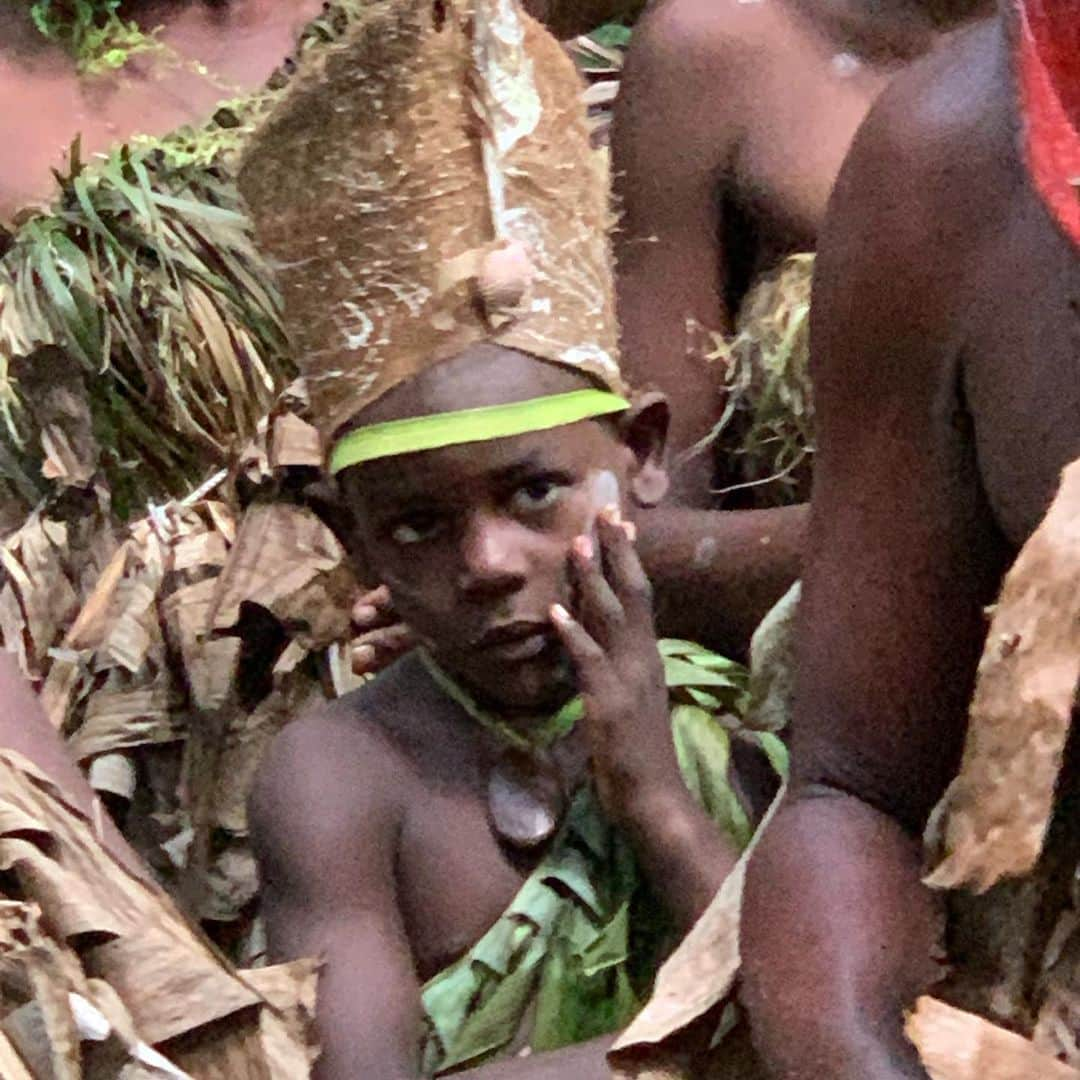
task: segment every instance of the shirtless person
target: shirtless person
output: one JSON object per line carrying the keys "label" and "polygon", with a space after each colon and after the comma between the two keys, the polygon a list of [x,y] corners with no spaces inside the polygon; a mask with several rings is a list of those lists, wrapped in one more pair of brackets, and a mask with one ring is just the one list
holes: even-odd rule
{"label": "shirtless person", "polygon": [[841,175],[820,253],[813,331],[820,430],[805,590],[790,796],[752,862],[744,911],[747,991],[756,1041],[783,1080],[905,1080],[926,1076],[901,1032],[901,1012],[928,983],[936,905],[920,881],[920,836],[929,811],[957,769],[985,618],[1005,569],[1046,512],[1064,466],[1080,455],[1080,207],[1073,184],[1080,171],[1080,8],[1076,0],[1003,1],[1001,16],[965,34],[894,82],[867,118]]}
{"label": "shirtless person", "polygon": [[[651,882],[678,930],[687,928],[712,898],[739,851],[726,753],[697,752],[670,712],[645,578],[622,517],[632,505],[655,505],[667,488],[661,460],[668,409],[656,394],[627,403],[616,363],[606,185],[592,161],[576,73],[558,43],[509,4],[386,0],[371,7],[347,41],[301,72],[252,144],[239,178],[261,244],[281,268],[286,318],[341,496],[334,525],[362,569],[388,585],[399,613],[425,645],[357,692],[288,726],[259,773],[251,810],[273,955],[324,957],[318,1010],[324,1078],[401,1078],[481,1065],[477,1076],[604,1077],[608,1035],[628,1020],[648,983],[661,910],[637,885]],[[688,753],[719,798],[709,814],[693,799],[678,770]],[[714,741],[721,730],[710,717],[697,733]],[[584,709],[575,725],[572,701],[580,689]]]}
{"label": "shirtless person", "polygon": [[[871,104],[895,73],[931,47],[944,29],[991,5],[981,0],[889,0],[885,4],[847,0],[655,0],[635,28],[615,112],[612,143],[614,181],[624,215],[616,240],[619,309],[626,369],[636,384],[658,387],[671,397],[673,411],[672,452],[682,453],[709,433],[722,411],[723,363],[705,361],[708,344],[686,330],[688,317],[707,330],[730,332],[749,285],[792,253],[813,250],[832,186],[853,136]],[[714,458],[701,452],[672,474],[674,494],[690,505],[708,505]]]}

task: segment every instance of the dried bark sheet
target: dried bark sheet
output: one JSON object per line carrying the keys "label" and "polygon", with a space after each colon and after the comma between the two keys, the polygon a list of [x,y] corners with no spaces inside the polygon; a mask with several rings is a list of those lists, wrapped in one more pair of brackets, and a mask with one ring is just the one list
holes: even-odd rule
{"label": "dried bark sheet", "polygon": [[933,1080],[1080,1080],[1080,1072],[1039,1051],[1032,1042],[976,1016],[929,997],[921,997],[907,1020],[905,1032],[918,1049],[924,1065]]}
{"label": "dried bark sheet", "polygon": [[1080,668],[1080,464],[1078,460],[1064,469],[1060,489],[1042,523],[1023,548],[1005,580],[980,663],[962,766],[932,817],[927,836],[928,847],[936,854],[937,865],[926,881],[937,888],[968,887],[980,893],[1004,877],[1027,874],[1038,860],[1053,809],[1054,792],[1069,731]]}
{"label": "dried bark sheet", "polygon": [[[421,1],[368,3],[344,41],[327,46],[302,67],[246,148],[238,179],[263,250],[279,262],[288,331],[312,395],[313,414],[327,445],[361,408],[404,380],[482,340],[514,348],[588,372],[604,385],[621,389],[616,363],[607,188],[594,168],[578,75],[565,51],[547,32],[506,0],[453,0],[439,9]],[[508,250],[523,256],[528,268],[514,276],[515,288],[493,271]]]}
{"label": "dried bark sheet", "polygon": [[[304,1019],[311,1014],[313,965],[297,965],[260,976],[273,991],[274,1003],[229,967],[193,932],[164,893],[127,872],[102,846],[99,828],[66,802],[52,782],[19,754],[0,750],[0,868],[13,874],[18,895],[0,904],[0,1029],[22,1058],[45,1055],[49,1072],[30,1064],[31,1074],[81,1080],[80,1047],[95,1027],[108,1029],[95,1040],[104,1044],[114,1037],[138,1061],[137,1049],[198,1043],[200,1060],[210,1063],[227,1057],[230,1071],[196,1070],[194,1076],[304,1077],[313,1050]],[[235,1046],[236,1033],[250,1025],[254,1033],[241,1054]],[[274,1071],[272,1055],[290,1061],[289,1072]],[[178,1058],[176,1072],[167,1075],[182,1078],[188,1070]],[[7,1048],[0,1040],[0,1061]]]}

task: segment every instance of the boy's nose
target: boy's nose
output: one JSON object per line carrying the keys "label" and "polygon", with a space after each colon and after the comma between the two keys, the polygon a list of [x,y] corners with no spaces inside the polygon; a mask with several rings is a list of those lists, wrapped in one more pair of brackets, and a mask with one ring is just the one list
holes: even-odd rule
{"label": "boy's nose", "polygon": [[462,539],[462,565],[459,581],[459,588],[465,597],[480,597],[514,591],[523,585],[527,577],[527,560],[525,531],[519,524],[495,516],[479,515],[471,521]]}

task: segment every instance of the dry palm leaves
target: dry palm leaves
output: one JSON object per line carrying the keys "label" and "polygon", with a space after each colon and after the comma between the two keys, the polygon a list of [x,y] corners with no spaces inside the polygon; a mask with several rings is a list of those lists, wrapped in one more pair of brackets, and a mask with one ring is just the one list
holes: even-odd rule
{"label": "dry palm leaves", "polygon": [[7,455],[31,476],[40,457],[37,431],[22,389],[28,368],[44,347],[59,347],[70,364],[84,372],[93,425],[102,449],[102,464],[114,497],[123,510],[156,495],[188,491],[210,465],[223,464],[237,441],[250,436],[290,371],[278,318],[278,299],[264,265],[255,252],[233,187],[210,170],[165,168],[154,156],[131,153],[122,149],[94,170],[84,169],[75,156],[53,212],[25,221],[0,264],[0,418]]}
{"label": "dry palm leaves", "polygon": [[950,1001],[1031,1033],[1040,1050],[1080,1068],[1080,902],[1075,881],[1080,851],[1075,835],[1074,813],[1078,776],[1064,765],[1080,668],[1080,559],[1080,461],[1064,470],[1061,487],[1046,517],[1024,547],[1005,580],[980,663],[962,767],[933,816],[927,831],[928,856],[934,868],[926,880],[933,886],[950,889],[951,939],[964,959],[945,990]]}
{"label": "dry palm leaves", "polygon": [[0,591],[0,639],[19,655],[24,671],[40,683],[47,712],[89,774],[92,785],[120,810],[128,839],[190,914],[208,924],[235,960],[256,961],[263,951],[256,915],[257,881],[247,835],[246,800],[258,762],[271,738],[300,711],[309,695],[336,696],[356,685],[349,661],[350,609],[357,587],[341,547],[320,520],[296,496],[322,460],[317,435],[303,417],[307,401],[298,383],[240,456],[231,479],[220,473],[186,500],[167,503],[115,534],[93,521],[87,531],[100,539],[89,574],[87,557],[71,549],[82,537],[75,525],[37,512],[0,548],[6,578]]}
{"label": "dry palm leaves", "polygon": [[92,1080],[105,1077],[234,1078],[293,1080],[307,1075],[313,1057],[309,1031],[315,966],[303,963],[265,972],[250,980],[230,969],[191,929],[163,893],[128,874],[102,846],[94,824],[67,803],[51,782],[18,755],[0,751],[0,867],[4,872],[4,900],[0,902],[0,1059],[5,1077],[41,1080]]}
{"label": "dry palm leaves", "polygon": [[1080,676],[1080,460],[1066,468],[1058,494],[1042,524],[1026,544],[1006,578],[980,664],[962,768],[937,810],[931,840],[940,845],[943,858],[927,882],[943,889],[965,885],[981,892],[1005,876],[1028,873],[1039,857],[1051,815]]}
{"label": "dry palm leaves", "polygon": [[722,474],[728,479],[718,494],[729,495],[739,491],[751,493],[753,506],[783,505],[806,499],[814,437],[809,365],[809,317],[813,254],[797,254],[786,259],[776,270],[757,281],[742,302],[733,339],[714,334],[715,349],[708,358],[725,364],[725,403],[723,413],[704,443],[712,446]]}
{"label": "dry palm leaves", "polygon": [[906,1025],[907,1035],[919,1049],[921,1058],[932,1080],[1080,1080],[1080,1072],[1039,1051],[1031,1042],[1014,1033],[998,1027],[979,1017],[951,1007],[932,998],[924,997],[919,1000]]}

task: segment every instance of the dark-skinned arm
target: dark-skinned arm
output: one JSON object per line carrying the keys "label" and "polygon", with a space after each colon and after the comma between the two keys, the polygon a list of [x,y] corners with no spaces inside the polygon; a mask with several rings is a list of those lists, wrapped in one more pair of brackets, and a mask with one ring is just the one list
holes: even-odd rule
{"label": "dark-skinned arm", "polygon": [[[362,719],[337,715],[297,721],[276,740],[259,774],[251,805],[253,834],[259,862],[271,955],[276,961],[315,955],[323,960],[318,989],[317,1025],[322,1051],[314,1074],[320,1080],[354,1080],[358,1077],[404,1080],[420,1077],[421,991],[397,899],[395,868],[403,811],[400,793],[409,786],[400,775],[400,765],[375,734],[361,729]],[[607,1080],[606,1058],[610,1037],[551,1053],[501,1060],[458,1075],[485,1080]]]}
{"label": "dark-skinned arm", "polygon": [[680,466],[679,456],[709,433],[721,412],[722,370],[705,359],[700,334],[688,333],[687,320],[711,330],[727,330],[729,319],[723,303],[723,256],[720,248],[719,183],[735,150],[740,112],[735,96],[739,82],[735,50],[728,48],[722,31],[711,32],[708,6],[661,1],[648,9],[637,24],[625,64],[611,132],[613,181],[622,217],[615,238],[617,265],[617,302],[624,369],[633,386],[660,388],[672,404],[673,495],[676,502],[699,506],[709,505],[713,455],[706,451]]}
{"label": "dark-skinned arm", "polygon": [[915,1051],[902,1032],[903,1011],[932,981],[940,911],[920,880],[921,833],[929,812],[958,766],[974,673],[984,633],[983,607],[994,596],[1006,555],[982,493],[970,423],[961,406],[961,362],[949,329],[965,261],[981,258],[970,246],[991,222],[978,220],[979,200],[956,178],[955,115],[971,106],[962,95],[940,95],[924,73],[889,90],[862,129],[838,183],[819,254],[811,318],[819,437],[798,643],[799,666],[790,794],[750,865],[743,911],[743,971],[755,1042],[778,1080],[926,1080]]}
{"label": "dark-skinned arm", "polygon": [[270,955],[276,960],[312,956],[322,959],[318,990],[317,1027],[322,1050],[315,1074],[321,1080],[341,1080],[362,1075],[392,1079],[419,1076],[420,995],[396,897],[394,865],[402,813],[389,752],[376,738],[349,726],[348,717],[301,718],[274,742],[258,775],[249,810],[259,865]]}
{"label": "dark-skinned arm", "polygon": [[799,576],[808,511],[804,505],[757,511],[709,511],[667,505],[638,514],[638,550],[654,589],[656,626],[660,636],[690,639],[733,658],[745,658],[752,634],[762,619]]}

